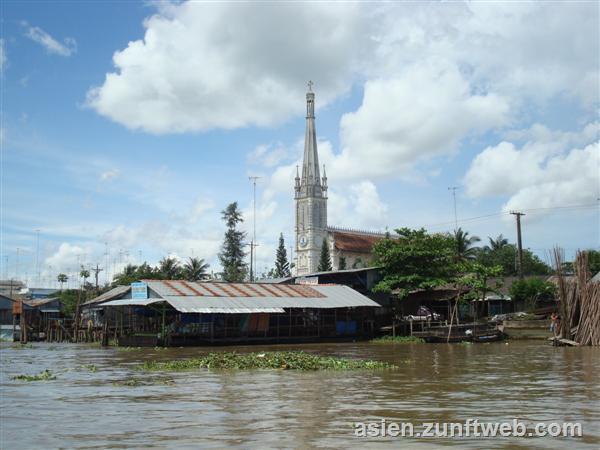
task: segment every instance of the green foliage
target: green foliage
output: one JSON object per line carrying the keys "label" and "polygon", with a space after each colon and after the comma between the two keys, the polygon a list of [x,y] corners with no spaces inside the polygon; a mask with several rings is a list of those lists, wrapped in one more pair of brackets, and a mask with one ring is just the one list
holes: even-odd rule
{"label": "green foliage", "polygon": [[[464,298],[479,299],[484,299],[488,292],[495,292],[503,285],[499,279],[502,275],[502,266],[494,266],[488,267],[476,262],[472,262],[464,265],[461,269],[461,272],[465,274],[457,279],[457,285],[468,288],[470,292]],[[490,286],[489,281],[494,278],[498,281]]]}
{"label": "green foliage", "polygon": [[344,270],[348,267],[347,266],[346,258],[342,256],[339,257],[338,270]]}
{"label": "green foliage", "polygon": [[[515,244],[506,244],[497,249],[492,249],[487,246],[477,253],[476,261],[488,267],[495,266],[502,266],[504,276],[514,276],[518,275],[517,264],[518,252]],[[524,248],[523,253],[523,271],[524,275],[545,275],[551,273],[551,268],[530,251]]]}
{"label": "green foliage", "polygon": [[126,265],[121,273],[117,274],[113,277],[113,287],[119,285],[128,285],[133,282],[145,279],[164,279],[163,275],[158,267],[156,268],[149,265],[149,264],[145,262],[138,266],[130,264]]}
{"label": "green foliage", "polygon": [[248,271],[247,265],[244,261],[246,254],[243,249],[246,233],[238,230],[237,226],[244,221],[241,212],[238,208],[237,201],[228,205],[226,209],[222,211],[222,219],[226,224],[227,228],[219,255],[219,259],[223,268],[223,279],[230,282],[240,282],[245,280]]}
{"label": "green foliage", "polygon": [[588,259],[589,269],[591,273],[592,276],[596,275],[600,270],[600,251],[590,249],[585,251],[588,253]]}
{"label": "green foliage", "polygon": [[509,292],[513,301],[524,302],[527,307],[532,309],[535,308],[536,302],[539,300],[549,300],[553,299],[556,293],[556,286],[552,283],[536,278],[531,278],[529,279],[517,280],[512,285]]}
{"label": "green foliage", "polygon": [[454,233],[454,237],[456,248],[456,256],[459,261],[466,261],[475,259],[478,249],[474,245],[475,243],[480,241],[480,238],[476,236],[469,237],[469,233],[463,230],[459,227]]}
{"label": "green foliage", "polygon": [[198,369],[236,370],[277,369],[306,371],[329,370],[358,370],[362,369],[371,370],[392,369],[397,367],[384,362],[365,360],[356,360],[316,355],[300,351],[249,353],[242,354],[235,352],[214,352],[198,358],[165,362],[153,361],[147,361],[139,369],[146,371],[184,371]]}
{"label": "green foliage", "polygon": [[331,260],[328,243],[326,238],[324,238],[321,249],[319,262],[317,270],[320,272],[332,271],[332,265]]}
{"label": "green foliage", "polygon": [[492,251],[501,249],[505,246],[508,245],[508,239],[504,238],[502,234],[501,234],[496,237],[497,238],[488,237],[488,238],[490,245],[485,247],[487,249],[492,250]]}
{"label": "green foliage", "polygon": [[275,269],[275,273],[274,271],[275,278],[281,278],[288,277],[291,275],[289,262],[288,262],[284,239],[283,234],[280,234],[278,247],[276,252]]}
{"label": "green foliage", "polygon": [[54,376],[50,370],[47,369],[39,374],[35,375],[29,375],[23,374],[12,377],[13,380],[25,381],[29,382],[38,381],[42,381],[55,380],[57,376]]}
{"label": "green foliage", "polygon": [[80,290],[76,289],[68,289],[60,291],[56,294],[62,304],[63,313],[68,317],[72,317],[74,315],[77,303],[78,298],[81,298],[81,303],[83,303],[84,299]]}
{"label": "green foliage", "polygon": [[[471,299],[475,300],[484,299],[489,292],[496,292],[501,287],[502,283],[499,278],[502,274],[502,266],[496,266],[488,267],[476,262],[468,262],[460,269],[464,275],[457,279],[457,285],[468,289],[468,293],[464,295],[463,299]],[[477,319],[480,315],[480,311],[483,307],[483,302],[475,302],[475,315]],[[495,279],[494,283],[490,284],[491,279]]]}
{"label": "green foliage", "polygon": [[67,282],[68,281],[68,277],[66,274],[62,273],[59,273],[57,277],[57,281],[59,282],[61,286],[61,291],[63,288],[63,284]]}
{"label": "green foliage", "polygon": [[84,268],[83,264],[81,267],[80,273],[80,277],[83,278],[85,284],[85,280],[90,277],[90,271]]}
{"label": "green foliage", "polygon": [[162,279],[178,279],[182,278],[182,269],[179,263],[176,258],[170,257],[165,257],[159,261],[158,270],[159,274]]}
{"label": "green foliage", "polygon": [[188,281],[199,281],[205,279],[207,275],[207,271],[209,264],[205,263],[204,259],[198,258],[190,257],[183,267],[182,272],[183,278]]}
{"label": "green foliage", "polygon": [[413,230],[408,228],[396,229],[399,239],[384,239],[376,243],[374,247],[376,265],[382,266],[383,279],[373,289],[380,292],[389,292],[399,288],[399,299],[407,296],[409,292],[419,289],[429,289],[452,282],[457,271],[455,255],[456,244],[454,238],[447,234],[428,234],[425,229]]}
{"label": "green foliage", "polygon": [[376,338],[370,341],[371,343],[380,344],[403,344],[420,343],[424,343],[424,340],[415,336],[391,336],[387,335],[389,336],[384,336]]}

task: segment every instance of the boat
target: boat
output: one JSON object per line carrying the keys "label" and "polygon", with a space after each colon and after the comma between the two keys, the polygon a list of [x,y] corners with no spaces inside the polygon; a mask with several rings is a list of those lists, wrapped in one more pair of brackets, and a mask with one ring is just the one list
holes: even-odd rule
{"label": "boat", "polygon": [[487,324],[483,325],[463,325],[453,326],[451,330],[449,326],[432,327],[423,331],[413,333],[414,336],[419,337],[429,343],[452,343],[467,342],[482,343],[498,341],[505,339],[508,336],[496,327],[491,327]]}

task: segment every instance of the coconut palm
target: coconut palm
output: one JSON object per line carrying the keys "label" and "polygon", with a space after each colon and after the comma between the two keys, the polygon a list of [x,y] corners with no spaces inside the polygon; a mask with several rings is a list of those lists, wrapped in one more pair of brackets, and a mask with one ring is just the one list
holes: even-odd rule
{"label": "coconut palm", "polygon": [[209,264],[205,262],[203,258],[190,257],[183,267],[182,272],[183,278],[188,281],[199,281],[205,278],[207,274],[206,272],[209,266]]}
{"label": "coconut palm", "polygon": [[181,274],[181,269],[178,261],[174,258],[168,257],[164,257],[159,263],[158,269],[160,274],[163,279],[175,279],[180,278]]}
{"label": "coconut palm", "polygon": [[454,238],[456,243],[457,259],[463,261],[467,260],[471,260],[475,258],[477,254],[477,249],[474,245],[475,243],[480,241],[480,238],[476,236],[469,236],[468,232],[464,231],[459,227],[454,233]]}
{"label": "coconut palm", "polygon": [[499,250],[503,248],[504,246],[508,245],[508,239],[504,238],[502,234],[499,234],[495,239],[491,237],[488,236],[489,242],[490,245],[485,247],[488,249],[492,251]]}

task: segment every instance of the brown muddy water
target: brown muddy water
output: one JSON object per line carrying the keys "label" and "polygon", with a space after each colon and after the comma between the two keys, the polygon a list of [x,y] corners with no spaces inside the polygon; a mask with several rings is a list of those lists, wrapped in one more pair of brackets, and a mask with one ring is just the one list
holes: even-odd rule
{"label": "brown muddy water", "polygon": [[[239,347],[239,351],[299,349],[320,354],[381,360],[399,364],[399,370],[371,372],[308,372],[280,371],[149,373],[135,371],[133,367],[147,359],[165,360],[192,357],[211,350],[206,348],[148,349],[128,351],[72,345],[33,344],[33,348],[15,348],[15,344],[2,343],[0,349],[0,448],[5,449],[99,448],[307,448],[381,447],[432,449],[453,447],[472,449],[600,449],[600,348],[555,348],[541,341],[512,341],[507,343],[473,344],[409,344],[399,345],[359,343]],[[518,418],[528,424],[536,422],[581,422],[583,429],[583,438],[526,437],[480,438],[361,438],[354,435],[354,422],[383,419],[399,422],[462,422],[470,418],[488,422],[507,421]],[[57,380],[31,382],[12,380],[17,374],[37,374],[45,369],[53,371]],[[130,386],[122,383],[132,379],[137,381]]]}

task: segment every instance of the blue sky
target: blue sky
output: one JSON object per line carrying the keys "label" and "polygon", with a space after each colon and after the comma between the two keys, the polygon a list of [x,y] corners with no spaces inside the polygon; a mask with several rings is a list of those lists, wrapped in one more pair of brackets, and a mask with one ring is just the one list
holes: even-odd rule
{"label": "blue sky", "polygon": [[329,224],[377,230],[407,226],[443,231],[455,228],[450,186],[457,186],[458,225],[481,238],[502,234],[515,241],[513,209],[524,210],[524,245],[544,258],[554,245],[561,245],[570,256],[578,248],[600,247],[598,114],[599,87],[598,2],[560,3],[488,3],[316,4],[117,2],[6,2],[2,3],[2,260],[2,277],[18,276],[34,284],[51,284],[59,272],[75,273],[79,264],[101,264],[101,281],[128,262],[156,262],[165,255],[205,257],[218,270],[217,254],[224,230],[218,213],[231,201],[238,201],[251,224],[251,175],[261,176],[257,190],[258,272],[272,265],[277,237],[281,231],[291,246],[293,233],[293,177],[303,146],[306,80],[314,79],[317,99],[317,128],[321,161],[327,165],[330,189]]}

